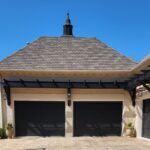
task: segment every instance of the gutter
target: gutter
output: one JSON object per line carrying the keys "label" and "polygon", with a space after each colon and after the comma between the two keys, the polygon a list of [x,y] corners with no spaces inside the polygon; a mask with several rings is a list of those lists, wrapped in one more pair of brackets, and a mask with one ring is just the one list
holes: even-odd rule
{"label": "gutter", "polygon": [[6,73],[6,74],[9,73],[18,73],[18,72],[22,73],[20,72],[25,73],[39,73],[54,74],[76,74],[80,73],[78,74],[99,74],[97,75],[104,74],[119,74],[117,73],[121,74],[119,73],[123,74],[127,74],[131,73],[132,70],[33,70],[35,69],[31,70],[25,70],[19,69],[21,70],[15,69],[3,69],[5,70],[0,70],[1,74],[2,75]]}

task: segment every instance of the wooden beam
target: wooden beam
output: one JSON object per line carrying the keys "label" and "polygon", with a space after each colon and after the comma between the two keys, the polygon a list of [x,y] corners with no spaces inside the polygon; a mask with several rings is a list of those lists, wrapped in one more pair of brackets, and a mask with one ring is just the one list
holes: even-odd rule
{"label": "wooden beam", "polygon": [[137,76],[133,76],[128,79],[131,80],[138,78],[137,77]]}
{"label": "wooden beam", "polygon": [[70,80],[68,82],[68,88],[71,88],[72,86],[72,84]]}
{"label": "wooden beam", "polygon": [[5,78],[4,80],[4,85],[5,83],[8,87],[9,85],[9,84],[7,80]]}
{"label": "wooden beam", "polygon": [[42,86],[42,85],[40,81],[38,80],[36,80],[36,81],[41,88]]}
{"label": "wooden beam", "polygon": [[144,88],[150,92],[150,87],[145,84],[143,84]]}
{"label": "wooden beam", "polygon": [[146,69],[145,70],[141,70],[141,72],[145,73],[150,72],[150,70]]}
{"label": "wooden beam", "polygon": [[25,88],[26,86],[25,82],[21,79],[20,80],[21,83]]}
{"label": "wooden beam", "polygon": [[140,85],[142,85],[148,83],[148,82],[150,79],[150,70],[140,70],[144,73],[142,74],[141,75],[136,77],[137,78],[134,78],[129,81],[128,82],[128,87],[129,89],[133,89]]}
{"label": "wooden beam", "polygon": [[104,86],[101,80],[98,82],[99,86],[99,87],[104,88]]}
{"label": "wooden beam", "polygon": [[54,87],[58,88],[57,87],[57,85],[54,79],[53,81]]}
{"label": "wooden beam", "polygon": [[114,84],[118,89],[119,87],[119,85],[117,79],[114,83]]}
{"label": "wooden beam", "polygon": [[135,77],[143,75],[143,72],[139,73],[135,73],[134,76],[137,76]]}
{"label": "wooden beam", "polygon": [[[116,81],[106,82],[108,81],[102,82],[101,80],[98,82],[87,82],[86,80],[82,82],[73,82],[69,81],[63,82],[52,80],[51,82],[49,81],[41,81],[37,80],[33,81],[23,81],[23,82],[19,80],[17,81],[7,81],[7,84],[4,84],[10,86],[10,88],[16,87],[20,88],[18,87],[25,88],[23,87],[28,88],[89,88],[106,89],[117,89],[115,88],[121,89],[125,89],[127,86],[127,82],[122,82]],[[46,85],[46,86],[44,85],[45,83]],[[30,84],[31,82],[31,86]]]}
{"label": "wooden beam", "polygon": [[85,79],[84,81],[84,85],[87,89],[89,87],[87,82],[86,81]]}

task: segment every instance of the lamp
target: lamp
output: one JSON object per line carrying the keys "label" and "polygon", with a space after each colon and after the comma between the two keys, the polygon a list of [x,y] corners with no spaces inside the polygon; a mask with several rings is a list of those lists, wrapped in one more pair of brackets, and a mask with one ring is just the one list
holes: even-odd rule
{"label": "lamp", "polygon": [[71,106],[71,89],[69,87],[67,90],[67,98],[68,106]]}

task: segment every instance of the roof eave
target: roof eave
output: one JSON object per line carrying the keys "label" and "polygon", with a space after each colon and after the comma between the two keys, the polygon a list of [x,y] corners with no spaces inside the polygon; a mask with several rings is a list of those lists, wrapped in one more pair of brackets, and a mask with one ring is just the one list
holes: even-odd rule
{"label": "roof eave", "polygon": [[86,76],[103,77],[112,77],[110,76],[117,77],[121,77],[119,76],[125,77],[130,76],[130,70],[20,70],[16,69],[18,70],[13,69],[9,70],[11,69],[0,69],[0,74],[3,76],[24,75],[40,75],[57,76],[71,76],[69,77],[79,76],[83,77]]}
{"label": "roof eave", "polygon": [[131,70],[131,73],[140,73],[142,69],[143,70],[146,69],[150,66],[150,55],[149,55],[146,57],[139,63]]}

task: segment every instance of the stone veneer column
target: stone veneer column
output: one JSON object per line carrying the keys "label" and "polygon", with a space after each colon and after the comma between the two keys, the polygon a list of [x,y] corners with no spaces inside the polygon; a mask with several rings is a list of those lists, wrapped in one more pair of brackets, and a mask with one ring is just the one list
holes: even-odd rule
{"label": "stone veneer column", "polygon": [[[4,127],[3,126],[3,122],[2,111],[3,113],[2,108],[2,85],[0,83],[0,128]],[[1,79],[0,77],[0,81],[1,83]]]}
{"label": "stone veneer column", "polygon": [[71,101],[71,106],[68,106],[67,101],[66,100],[65,114],[65,119],[66,117],[65,122],[65,136],[68,137],[72,137],[73,135],[73,104]]}

